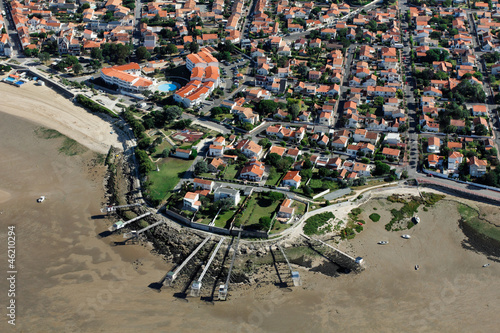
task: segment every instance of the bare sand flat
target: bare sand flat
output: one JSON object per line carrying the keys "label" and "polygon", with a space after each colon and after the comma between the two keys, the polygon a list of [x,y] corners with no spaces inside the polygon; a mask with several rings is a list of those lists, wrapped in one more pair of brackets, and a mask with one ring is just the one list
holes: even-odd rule
{"label": "bare sand flat", "polygon": [[3,112],[18,116],[37,123],[48,128],[52,128],[73,139],[85,146],[97,152],[106,153],[111,145],[118,148],[122,148],[122,144],[119,141],[116,133],[111,134],[113,128],[111,124],[97,116],[90,113],[84,109],[75,105],[70,101],[49,88],[44,86],[36,86],[31,82],[25,84],[21,87],[17,87],[1,82],[0,83],[0,112]]}
{"label": "bare sand flat", "polygon": [[9,200],[11,197],[10,193],[6,191],[0,189],[0,203],[3,203]]}

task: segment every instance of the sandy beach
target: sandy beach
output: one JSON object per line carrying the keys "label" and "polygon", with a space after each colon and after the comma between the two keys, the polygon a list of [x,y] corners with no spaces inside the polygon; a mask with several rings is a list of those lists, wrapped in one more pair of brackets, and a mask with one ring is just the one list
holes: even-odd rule
{"label": "sandy beach", "polygon": [[[277,287],[278,277],[271,272],[266,279],[271,282],[232,288],[228,301],[211,303],[192,298],[185,300],[173,297],[180,290],[163,287],[160,292],[148,286],[159,281],[172,268],[172,264],[153,254],[150,247],[138,245],[113,246],[114,241],[124,240],[120,235],[99,239],[97,235],[106,230],[112,221],[99,217],[104,198],[103,184],[104,168],[95,164],[95,154],[91,151],[71,157],[58,152],[63,138],[41,139],[34,133],[39,124],[56,129],[62,133],[82,133],[71,137],[100,152],[114,141],[108,136],[105,146],[97,143],[99,128],[106,137],[109,130],[98,117],[89,114],[73,115],[73,112],[87,112],[69,103],[67,112],[57,107],[66,101],[47,88],[31,86],[19,88],[0,83],[0,95],[6,96],[7,114],[0,112],[0,244],[5,244],[8,225],[16,225],[17,312],[16,327],[9,325],[3,310],[0,325],[0,332],[329,332],[342,330],[348,332],[495,332],[500,322],[497,315],[500,311],[500,266],[483,254],[464,248],[465,237],[458,225],[459,216],[454,201],[443,200],[428,211],[419,211],[422,223],[410,230],[411,240],[400,238],[402,232],[385,232],[384,225],[390,216],[388,200],[371,200],[363,206],[363,218],[367,223],[363,232],[350,241],[342,242],[339,247],[353,255],[365,258],[367,269],[361,273],[331,277],[297,266],[304,285],[291,289]],[[498,220],[500,208],[471,203],[486,213],[485,218]],[[0,306],[6,306],[8,285],[6,279],[0,279]],[[374,223],[366,217],[375,209],[382,216],[381,221]],[[6,254],[3,247],[0,269],[7,272]],[[390,240],[386,247],[375,244],[380,239]],[[48,198],[41,205],[35,202],[41,194]],[[39,123],[29,122],[9,114],[14,113]],[[492,263],[489,268],[481,268],[484,263]],[[46,102],[43,95],[55,97]],[[338,212],[336,216],[345,216],[346,212]],[[415,272],[414,265],[419,264],[421,268]],[[87,128],[96,130],[86,134]],[[79,126],[81,120],[87,127]]]}
{"label": "sandy beach", "polygon": [[0,82],[1,112],[8,113],[37,123],[45,127],[54,129],[67,136],[77,141],[88,148],[100,153],[107,153],[111,145],[118,148],[122,149],[122,143],[118,140],[118,136],[114,131],[113,126],[99,117],[88,112],[84,109],[77,106],[67,99],[46,86],[37,86],[31,81],[19,87]]}

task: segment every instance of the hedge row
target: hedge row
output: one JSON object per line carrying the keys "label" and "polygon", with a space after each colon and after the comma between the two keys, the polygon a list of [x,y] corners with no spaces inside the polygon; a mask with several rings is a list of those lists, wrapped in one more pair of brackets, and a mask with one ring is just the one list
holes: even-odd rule
{"label": "hedge row", "polygon": [[107,114],[114,118],[119,118],[117,117],[119,116],[109,109],[95,102],[91,99],[81,94],[80,94],[76,96],[76,99],[77,103],[92,112],[96,112],[103,113]]}

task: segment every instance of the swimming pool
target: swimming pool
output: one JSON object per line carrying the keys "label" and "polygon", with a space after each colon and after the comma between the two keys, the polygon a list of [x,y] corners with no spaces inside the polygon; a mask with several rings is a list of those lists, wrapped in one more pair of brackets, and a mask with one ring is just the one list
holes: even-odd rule
{"label": "swimming pool", "polygon": [[177,90],[179,88],[177,84],[173,83],[164,83],[158,86],[158,90],[162,92],[169,92]]}

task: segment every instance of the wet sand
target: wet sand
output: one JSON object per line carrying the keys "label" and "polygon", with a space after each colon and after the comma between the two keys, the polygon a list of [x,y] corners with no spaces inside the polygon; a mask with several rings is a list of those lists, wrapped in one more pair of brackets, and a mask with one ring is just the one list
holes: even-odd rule
{"label": "wet sand", "polygon": [[[17,324],[14,331],[35,332],[218,332],[330,332],[340,330],[351,332],[493,332],[498,328],[500,268],[496,262],[487,268],[480,267],[488,261],[485,256],[463,248],[461,244],[464,237],[458,226],[458,214],[452,203],[445,201],[427,212],[419,212],[423,222],[410,231],[412,240],[401,239],[399,232],[387,233],[383,227],[389,214],[378,201],[371,201],[366,205],[379,205],[377,211],[383,217],[379,223],[368,222],[364,232],[340,246],[351,253],[365,258],[368,267],[363,273],[344,275],[334,278],[299,267],[304,286],[291,290],[270,284],[260,287],[246,286],[233,290],[228,301],[211,304],[197,299],[181,300],[172,295],[179,291],[164,287],[158,292],[147,286],[160,280],[172,266],[150,252],[149,248],[138,245],[112,246],[113,241],[122,241],[121,235],[100,239],[96,236],[107,229],[111,221],[91,217],[98,214],[103,201],[103,168],[92,166],[93,153],[89,151],[82,155],[66,156],[58,151],[62,139],[41,140],[33,133],[37,125],[0,113],[0,189],[3,201],[0,205],[0,243],[5,244],[7,226],[15,224],[17,239]],[[6,280],[0,279],[0,303],[6,305]],[[0,324],[0,332],[14,332],[3,314]],[[47,198],[42,204],[36,203],[36,197],[46,194]],[[391,241],[387,246],[375,245],[382,238]],[[1,259],[0,270],[6,271],[6,259]],[[414,270],[415,263],[421,266],[419,271]]]}

